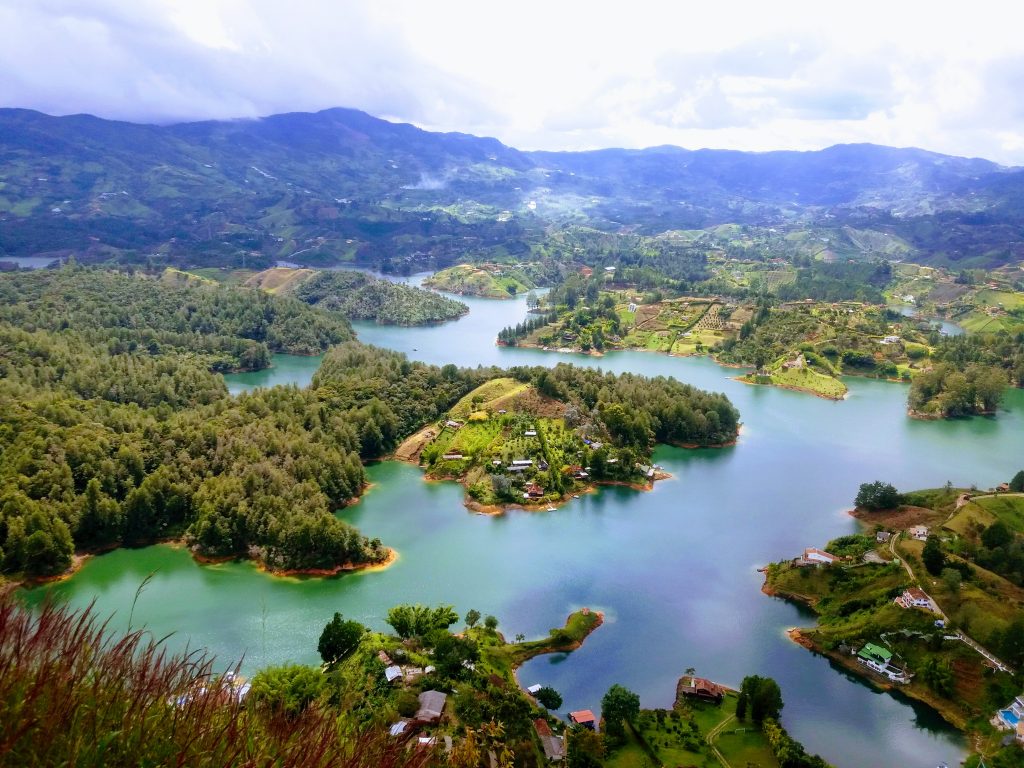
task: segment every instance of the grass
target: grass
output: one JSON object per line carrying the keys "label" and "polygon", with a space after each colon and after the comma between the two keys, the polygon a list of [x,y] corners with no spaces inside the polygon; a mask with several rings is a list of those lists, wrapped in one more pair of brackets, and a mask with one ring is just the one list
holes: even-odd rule
{"label": "grass", "polygon": [[758,376],[752,374],[744,378],[755,383],[763,383],[795,389],[808,392],[832,399],[841,399],[847,393],[847,388],[843,382],[834,377],[821,374],[806,367],[800,368],[786,369],[780,368],[771,372],[768,377]]}
{"label": "grass", "polygon": [[970,506],[979,507],[990,515],[1002,521],[1009,527],[1018,533],[1024,534],[1024,495],[1013,496],[1009,495],[999,495],[976,499]]}
{"label": "grass", "polygon": [[472,629],[467,632],[478,644],[480,652],[480,662],[486,670],[512,682],[514,670],[530,659],[547,653],[570,652],[578,648],[590,633],[597,629],[603,621],[601,616],[598,612],[580,610],[570,614],[563,628],[553,628],[547,637],[520,643],[505,643],[498,634],[481,627]]}
{"label": "grass", "polygon": [[505,401],[530,389],[530,385],[506,377],[491,380],[481,385],[464,396],[451,408],[450,413],[451,419],[462,420],[468,419],[472,412],[487,410],[500,410],[500,401]]}
{"label": "grass", "polygon": [[314,706],[291,718],[248,697],[241,701],[227,676],[215,674],[213,658],[200,651],[175,656],[143,630],[117,636],[89,609],[79,611],[47,604],[30,613],[9,592],[0,601],[0,766],[32,767],[54,765],[100,766],[139,765],[239,766],[248,765],[343,766],[350,768],[425,766],[435,757],[427,751],[409,751],[381,729],[359,730],[339,728],[338,712]]}

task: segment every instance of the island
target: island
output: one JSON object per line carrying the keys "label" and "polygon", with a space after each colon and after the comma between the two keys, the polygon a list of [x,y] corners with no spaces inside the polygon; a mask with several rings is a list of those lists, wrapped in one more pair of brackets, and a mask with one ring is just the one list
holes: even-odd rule
{"label": "island", "polygon": [[438,271],[425,280],[423,284],[428,287],[451,293],[477,296],[485,298],[506,299],[525,293],[537,285],[522,267],[489,263],[479,264],[461,264]]}
{"label": "island", "polygon": [[245,285],[281,295],[290,295],[308,304],[340,313],[350,320],[371,320],[380,324],[401,325],[420,325],[456,319],[470,311],[465,304],[431,291],[400,283],[394,282],[355,270],[319,270],[296,268],[276,267],[253,275],[245,281]]}
{"label": "island", "polygon": [[652,464],[651,453],[654,442],[697,447],[719,447],[734,443],[739,428],[738,414],[724,396],[706,393],[671,379],[613,375],[559,364],[555,369],[519,369],[516,376],[491,379],[464,396],[438,421],[425,427],[398,447],[395,457],[426,466],[428,479],[456,479],[466,487],[468,507],[479,512],[499,512],[513,506],[528,509],[548,509],[599,484],[621,484],[644,490],[667,475]]}
{"label": "island", "polygon": [[1024,469],[1009,482],[987,492],[950,486],[901,494],[891,485],[880,481],[862,484],[853,513],[864,532],[836,538],[821,549],[809,547],[792,558],[767,565],[763,592],[808,606],[819,616],[816,627],[790,629],[792,639],[882,689],[895,689],[932,707],[945,719],[991,750],[998,749],[1007,731],[1015,735],[1016,724],[1011,715],[1000,716],[1021,692],[1013,675],[1024,663]]}

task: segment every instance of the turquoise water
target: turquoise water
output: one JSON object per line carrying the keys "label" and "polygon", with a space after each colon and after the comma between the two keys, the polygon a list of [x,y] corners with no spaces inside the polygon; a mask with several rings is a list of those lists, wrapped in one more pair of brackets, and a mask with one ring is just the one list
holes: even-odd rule
{"label": "turquoise water", "polygon": [[[737,446],[719,450],[658,449],[655,459],[674,475],[648,492],[608,487],[549,513],[512,512],[499,518],[474,515],[465,509],[460,485],[425,482],[419,469],[391,461],[368,467],[373,486],[360,502],[340,514],[371,536],[379,536],[401,554],[390,569],[329,579],[275,579],[242,562],[198,567],[184,551],[162,546],[116,552],[91,560],[76,577],[51,589],[80,605],[93,599],[123,627],[137,587],[148,573],[156,572],[135,607],[134,622],[150,627],[157,636],[176,631],[175,643],[207,646],[225,660],[243,656],[246,670],[284,661],[316,662],[316,637],[335,610],[380,629],[388,607],[400,602],[453,603],[461,613],[472,607],[499,617],[506,635],[540,636],[581,605],[604,611],[608,620],[575,654],[536,658],[520,671],[521,681],[554,685],[563,695],[567,709],[598,708],[604,691],[616,681],[638,692],[647,707],[670,705],[676,680],[687,667],[732,686],[753,672],[777,678],[786,700],[783,721],[796,737],[840,767],[952,765],[964,755],[964,741],[930,710],[892,694],[883,694],[789,641],[784,630],[814,622],[806,611],[761,593],[759,567],[856,529],[846,511],[861,482],[882,478],[904,488],[999,483],[1019,469],[1024,450],[1024,391],[1011,390],[998,417],[927,423],[906,418],[904,385],[850,377],[850,396],[841,402],[731,380],[737,372],[702,358],[677,358],[641,352],[614,353],[603,358],[494,347],[497,330],[526,316],[525,302],[465,299],[472,312],[458,321],[423,329],[357,324],[359,338],[434,363],[551,365],[563,360],[618,371],[671,375],[704,388],[726,392],[741,411],[744,427]],[[233,391],[274,382],[309,383],[318,360],[276,355],[272,372],[226,376]]]}

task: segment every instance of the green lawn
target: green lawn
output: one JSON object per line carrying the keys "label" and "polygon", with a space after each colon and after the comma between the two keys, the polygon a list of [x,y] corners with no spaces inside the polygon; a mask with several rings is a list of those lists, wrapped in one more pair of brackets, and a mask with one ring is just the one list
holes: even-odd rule
{"label": "green lawn", "polygon": [[976,499],[973,503],[1000,520],[1017,532],[1024,534],[1024,495],[999,495]]}

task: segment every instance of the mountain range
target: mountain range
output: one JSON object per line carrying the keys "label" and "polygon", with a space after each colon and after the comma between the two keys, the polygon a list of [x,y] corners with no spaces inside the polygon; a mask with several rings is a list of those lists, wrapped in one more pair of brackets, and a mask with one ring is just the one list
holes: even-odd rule
{"label": "mountain range", "polygon": [[83,259],[161,260],[195,264],[265,264],[276,259],[318,262],[345,260],[386,267],[396,260],[424,266],[442,266],[464,258],[501,257],[529,252],[556,230],[582,230],[614,237],[656,236],[736,224],[757,231],[812,233],[850,246],[840,254],[849,257],[895,257],[951,266],[992,266],[1024,259],[1024,169],[923,151],[862,144],[839,145],[818,151],[747,152],[666,147],[568,152],[522,152],[493,139],[458,133],[436,133],[341,108],[314,113],[287,113],[259,119],[200,122],[161,126],[111,121],[87,115],[56,117],[21,109],[0,109],[0,257],[74,253]]}

